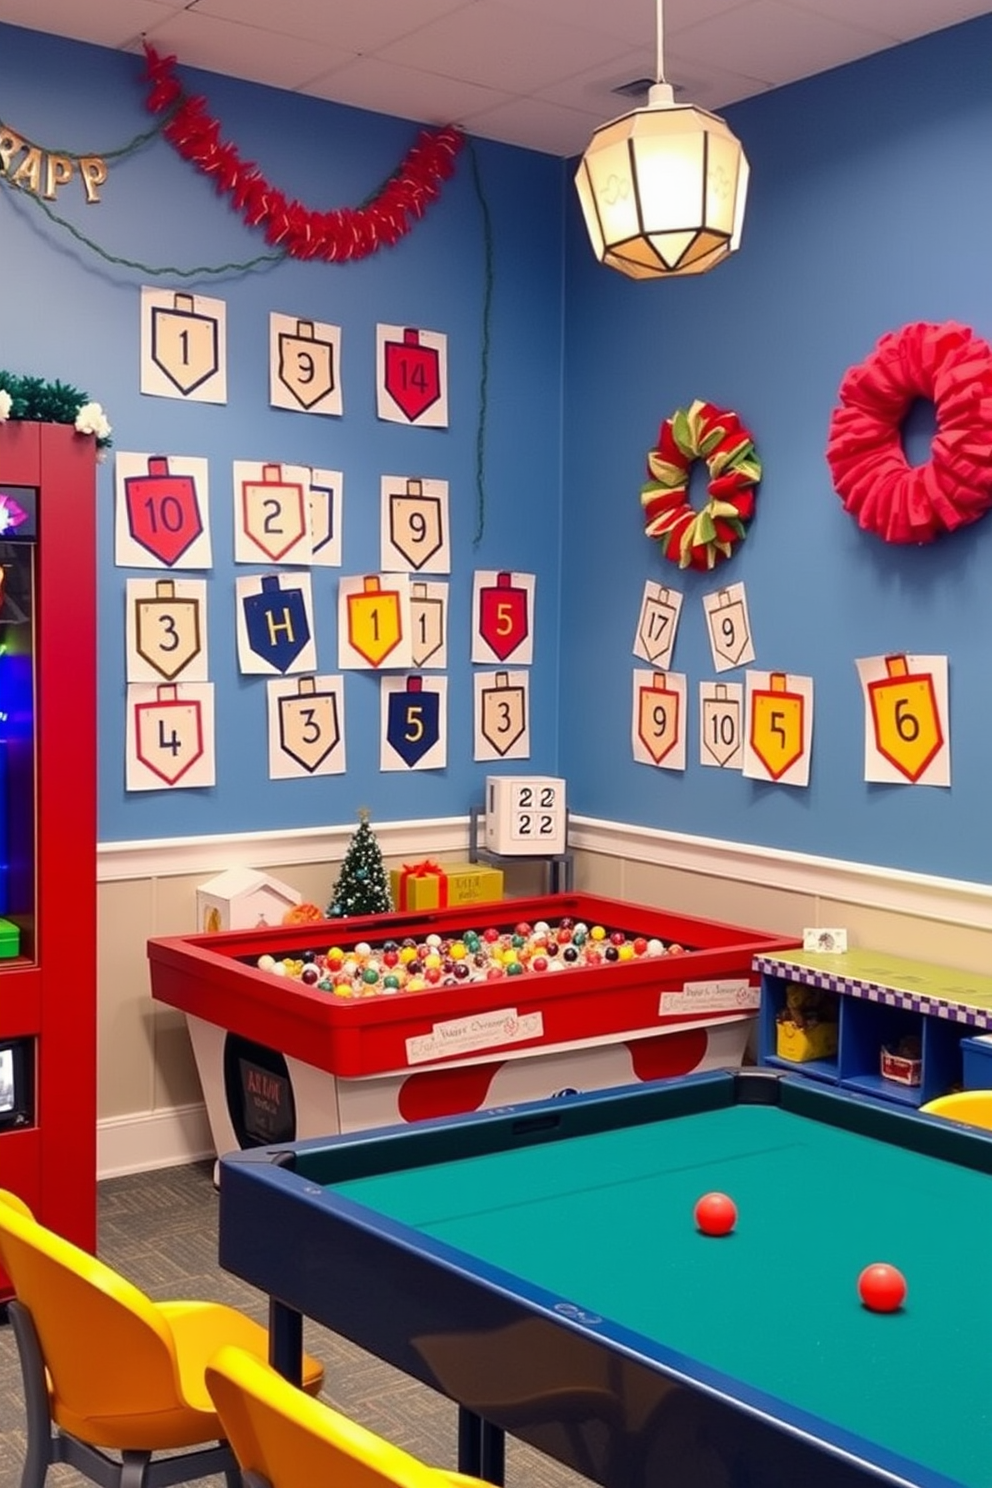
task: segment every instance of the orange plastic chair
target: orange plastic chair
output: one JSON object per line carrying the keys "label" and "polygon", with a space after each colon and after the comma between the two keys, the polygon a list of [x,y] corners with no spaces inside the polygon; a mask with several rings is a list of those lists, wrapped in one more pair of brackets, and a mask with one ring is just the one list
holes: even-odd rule
{"label": "orange plastic chair", "polygon": [[318,1400],[311,1399],[267,1365],[237,1347],[223,1347],[207,1367],[206,1382],[225,1433],[241,1467],[245,1488],[366,1488],[489,1488],[480,1479],[430,1466]]}
{"label": "orange plastic chair", "polygon": [[992,1131],[992,1089],[974,1089],[954,1092],[937,1098],[920,1107],[921,1113],[959,1122]]}
{"label": "orange plastic chair", "polygon": [[[42,1488],[50,1464],[67,1463],[104,1488],[161,1488],[221,1471],[226,1474],[229,1488],[239,1488],[240,1478],[233,1453],[226,1442],[205,1383],[206,1364],[222,1345],[233,1344],[263,1359],[269,1346],[266,1330],[230,1306],[200,1301],[153,1301],[113,1269],[35,1221],[28,1206],[15,1195],[0,1188],[0,1261],[15,1290],[8,1308],[18,1348],[27,1410],[27,1451],[20,1488]],[[324,1378],[320,1363],[308,1357],[304,1363],[304,1387],[317,1392]],[[180,1448],[200,1448],[178,1456]]]}

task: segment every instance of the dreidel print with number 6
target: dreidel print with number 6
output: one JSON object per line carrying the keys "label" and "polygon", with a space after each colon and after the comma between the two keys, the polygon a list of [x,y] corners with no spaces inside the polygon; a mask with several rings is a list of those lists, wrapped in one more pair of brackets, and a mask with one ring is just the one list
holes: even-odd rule
{"label": "dreidel print with number 6", "polygon": [[147,473],[126,476],[123,483],[128,527],[131,539],[167,567],[174,567],[202,534],[204,527],[195,481],[189,474],[174,474],[170,471],[168,457],[151,455],[147,461]]}
{"label": "dreidel print with number 6", "polygon": [[287,467],[274,463],[263,464],[259,473],[248,462],[235,462],[235,476],[238,498],[237,503],[236,562],[256,562],[260,554],[273,563],[309,563],[311,558],[309,488],[299,467]]}
{"label": "dreidel print with number 6", "polygon": [[908,781],[917,784],[944,746],[945,740],[932,673],[910,673],[907,655],[893,655],[885,657],[886,677],[867,683],[876,750]]}

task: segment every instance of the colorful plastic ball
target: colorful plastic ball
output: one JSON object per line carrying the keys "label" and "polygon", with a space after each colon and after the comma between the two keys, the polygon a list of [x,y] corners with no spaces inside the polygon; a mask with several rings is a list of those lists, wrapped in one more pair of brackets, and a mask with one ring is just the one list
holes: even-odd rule
{"label": "colorful plastic ball", "polygon": [[374,985],[379,981],[379,973],[377,969],[371,966],[366,966],[362,973],[362,979],[365,984]]}
{"label": "colorful plastic ball", "polygon": [[589,932],[590,939],[597,941],[601,941],[606,938],[606,931],[604,927],[600,925],[595,925]]}
{"label": "colorful plastic ball", "polygon": [[626,962],[634,959],[635,955],[634,947],[629,943],[624,943],[617,948],[619,962]]}
{"label": "colorful plastic ball", "polygon": [[399,979],[394,973],[389,973],[383,977],[383,987],[391,991],[397,990],[400,984]]}
{"label": "colorful plastic ball", "polygon": [[632,950],[636,956],[642,956],[648,951],[649,945],[648,940],[643,937],[635,937],[632,943]]}
{"label": "colorful plastic ball", "polygon": [[732,1199],[722,1192],[710,1192],[702,1196],[695,1205],[694,1216],[697,1227],[705,1235],[713,1237],[721,1237],[732,1233],[737,1221],[737,1209]]}
{"label": "colorful plastic ball", "polygon": [[303,984],[313,986],[320,980],[320,973],[317,967],[311,964],[307,964],[303,968],[300,974],[300,979]]}
{"label": "colorful plastic ball", "polygon": [[548,959],[542,955],[534,957],[531,963],[532,969],[536,972],[543,972],[547,971],[549,964]]}
{"label": "colorful plastic ball", "polygon": [[663,942],[659,939],[653,938],[648,941],[647,950],[648,955],[654,957],[663,955],[665,950]]}
{"label": "colorful plastic ball", "polygon": [[858,1292],[863,1305],[870,1311],[887,1313],[896,1311],[903,1305],[907,1292],[907,1285],[904,1275],[894,1266],[887,1263],[872,1263],[860,1273],[858,1280]]}
{"label": "colorful plastic ball", "polygon": [[468,978],[470,974],[470,967],[467,961],[463,960],[459,960],[454,963],[453,973],[456,980],[463,980]]}
{"label": "colorful plastic ball", "polygon": [[577,948],[572,945],[567,945],[562,952],[562,957],[565,962],[572,964],[578,960],[579,952]]}
{"label": "colorful plastic ball", "polygon": [[440,982],[443,974],[440,966],[428,965],[424,972],[425,979],[429,984],[433,985]]}
{"label": "colorful plastic ball", "polygon": [[274,970],[275,966],[275,958],[269,954],[264,954],[258,958],[257,967],[264,972],[270,972]]}
{"label": "colorful plastic ball", "polygon": [[508,976],[515,976],[524,974],[525,968],[522,962],[516,960],[506,965],[505,971]]}
{"label": "colorful plastic ball", "polygon": [[306,950],[301,953],[301,958],[304,964],[312,963],[315,959],[315,952],[311,950]]}

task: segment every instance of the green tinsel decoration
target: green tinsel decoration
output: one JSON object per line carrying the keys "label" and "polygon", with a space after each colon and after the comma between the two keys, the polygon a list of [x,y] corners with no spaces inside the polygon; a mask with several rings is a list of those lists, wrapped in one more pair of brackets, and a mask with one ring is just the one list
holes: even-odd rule
{"label": "green tinsel decoration", "polygon": [[[15,421],[48,422],[64,424],[74,424],[80,409],[91,400],[88,394],[60,381],[49,382],[39,377],[22,376],[0,369],[0,389],[7,392],[11,399],[10,420]],[[104,448],[112,443],[110,437],[96,439],[97,448]]]}

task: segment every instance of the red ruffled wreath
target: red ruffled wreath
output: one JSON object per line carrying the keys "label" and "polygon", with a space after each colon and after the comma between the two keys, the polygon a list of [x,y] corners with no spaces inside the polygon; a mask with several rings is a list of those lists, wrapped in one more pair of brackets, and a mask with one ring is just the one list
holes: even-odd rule
{"label": "red ruffled wreath", "polygon": [[[895,544],[924,543],[978,519],[992,506],[992,347],[966,327],[951,321],[941,324],[915,323],[881,337],[870,357],[846,373],[839,388],[840,405],[832,414],[826,454],[836,491],[861,528]],[[918,398],[933,400],[937,424],[929,462],[911,467],[902,448],[899,428],[911,404]]]}

